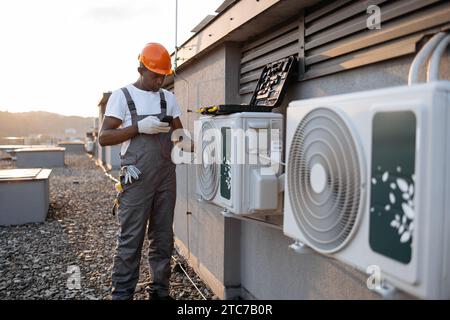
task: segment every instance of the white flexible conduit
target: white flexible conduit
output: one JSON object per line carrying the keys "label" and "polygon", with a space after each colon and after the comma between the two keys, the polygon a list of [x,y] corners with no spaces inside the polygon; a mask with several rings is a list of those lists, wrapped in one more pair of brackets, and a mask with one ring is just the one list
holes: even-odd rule
{"label": "white flexible conduit", "polygon": [[409,70],[408,85],[410,85],[420,82],[418,81],[419,75],[419,70],[425,61],[427,61],[430,55],[439,43],[447,34],[443,32],[439,32],[430,39],[419,52],[414,59]]}
{"label": "white flexible conduit", "polygon": [[427,82],[432,81],[438,81],[439,79],[439,69],[441,58],[449,44],[450,44],[450,34],[446,34],[446,35],[439,43],[433,53],[430,59],[428,64],[427,75]]}

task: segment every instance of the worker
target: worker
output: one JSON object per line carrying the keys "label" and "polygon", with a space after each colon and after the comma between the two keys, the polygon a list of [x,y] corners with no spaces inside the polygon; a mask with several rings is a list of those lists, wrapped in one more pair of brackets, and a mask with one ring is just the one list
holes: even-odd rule
{"label": "worker", "polygon": [[[138,282],[142,247],[146,232],[149,240],[149,263],[152,280],[147,289],[151,300],[173,300],[169,293],[170,264],[173,248],[173,220],[176,197],[176,180],[175,165],[171,160],[172,141],[171,134],[174,130],[182,129],[180,108],[174,94],[161,88],[166,76],[172,74],[172,67],[169,53],[160,43],[147,43],[139,56],[139,77],[137,81],[113,92],[108,101],[98,141],[103,146],[121,144],[120,192],[118,196],[117,214],[120,225],[115,256],[113,261],[112,280],[112,299],[116,300],[133,299],[135,288]],[[170,115],[172,119],[166,120]]]}

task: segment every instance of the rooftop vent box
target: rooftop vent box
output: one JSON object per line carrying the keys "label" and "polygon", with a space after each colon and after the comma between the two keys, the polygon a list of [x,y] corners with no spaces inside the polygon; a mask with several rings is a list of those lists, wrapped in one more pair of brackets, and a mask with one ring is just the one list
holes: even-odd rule
{"label": "rooftop vent box", "polygon": [[11,225],[17,225],[29,223],[37,223],[45,221],[49,207],[49,177],[51,173],[51,169],[43,169],[38,168],[34,169],[6,169],[0,170],[0,226]]}
{"label": "rooftop vent box", "polygon": [[47,147],[39,148],[36,147],[32,148],[22,148],[15,151],[16,159],[16,164],[17,168],[29,168],[38,167],[47,168],[64,167],[65,148],[57,147]]}
{"label": "rooftop vent box", "polygon": [[85,151],[84,142],[80,141],[62,141],[58,143],[59,148],[60,147],[64,147],[65,148],[67,153],[79,153],[77,154],[85,153]]}

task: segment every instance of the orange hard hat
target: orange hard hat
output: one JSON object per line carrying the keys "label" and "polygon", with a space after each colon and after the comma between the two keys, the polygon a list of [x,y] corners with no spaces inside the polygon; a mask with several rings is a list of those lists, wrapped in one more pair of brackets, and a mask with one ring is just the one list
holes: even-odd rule
{"label": "orange hard hat", "polygon": [[138,58],[141,63],[149,70],[159,74],[169,75],[172,74],[172,66],[170,56],[168,52],[165,47],[158,43],[147,43]]}

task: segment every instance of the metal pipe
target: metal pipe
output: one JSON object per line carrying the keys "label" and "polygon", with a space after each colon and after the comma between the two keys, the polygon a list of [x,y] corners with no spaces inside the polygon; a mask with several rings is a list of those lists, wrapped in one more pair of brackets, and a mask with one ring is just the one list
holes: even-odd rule
{"label": "metal pipe", "polygon": [[430,55],[434,50],[440,41],[447,35],[443,32],[439,32],[432,37],[424,46],[415,57],[411,65],[409,70],[408,81],[408,86],[420,82],[418,81],[419,75],[419,70],[425,61],[427,61]]}
{"label": "metal pipe", "polygon": [[427,75],[427,82],[432,81],[438,81],[439,79],[439,69],[441,58],[449,44],[450,44],[450,34],[447,34],[439,43],[436,48],[433,52],[428,64]]}
{"label": "metal pipe", "polygon": [[250,221],[263,226],[273,228],[279,230],[283,230],[283,227],[277,224],[276,224],[259,219],[255,217],[250,217],[249,215],[245,215],[229,213],[225,208],[221,213],[224,217],[236,219],[249,222]]}

